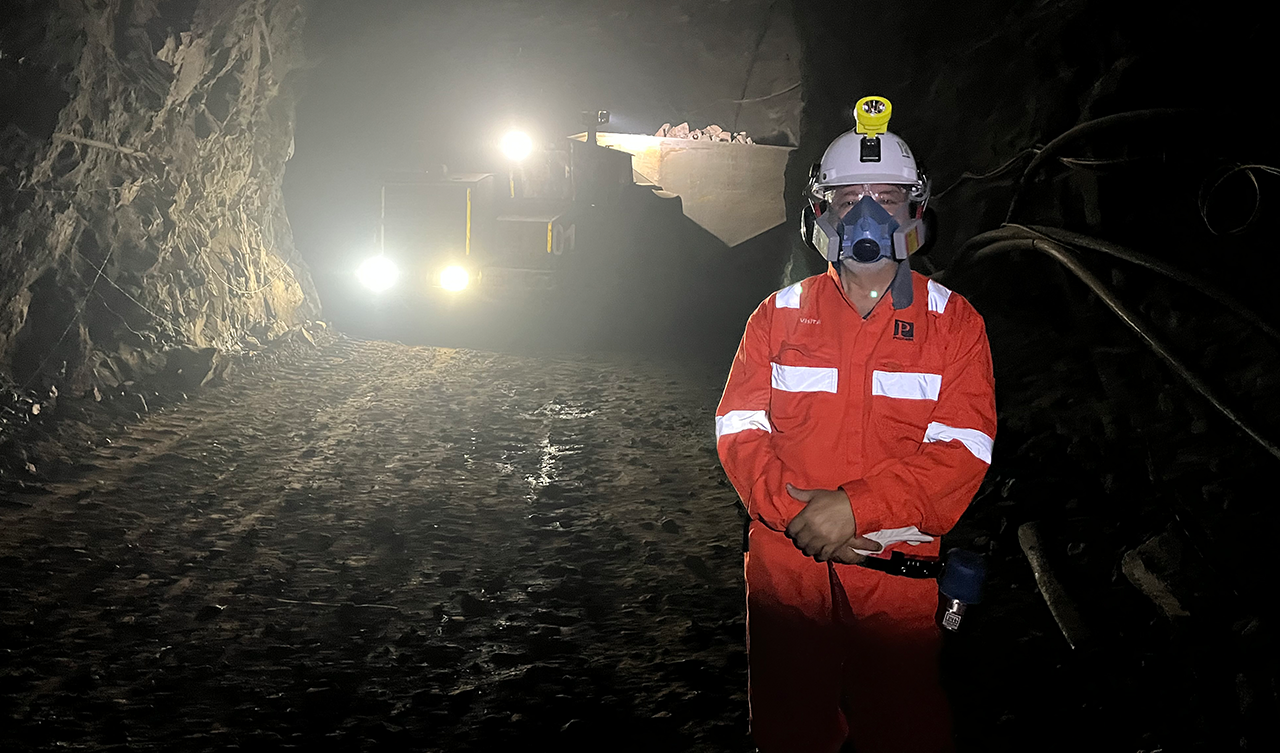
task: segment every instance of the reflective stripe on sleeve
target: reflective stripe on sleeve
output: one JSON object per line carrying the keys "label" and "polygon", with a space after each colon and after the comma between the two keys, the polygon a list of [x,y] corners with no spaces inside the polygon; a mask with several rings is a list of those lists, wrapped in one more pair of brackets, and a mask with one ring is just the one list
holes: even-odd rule
{"label": "reflective stripe on sleeve", "polygon": [[789,392],[823,392],[836,393],[838,384],[838,368],[789,366],[773,363],[771,384],[774,389]]}
{"label": "reflective stripe on sleeve", "polygon": [[940,374],[907,372],[886,372],[877,370],[872,373],[872,395],[901,399],[924,400],[938,400],[942,378]]}
{"label": "reflective stripe on sleeve", "polygon": [[952,291],[940,284],[930,279],[927,284],[928,294],[928,311],[936,313],[944,313]]}
{"label": "reflective stripe on sleeve", "polygon": [[947,442],[953,440],[959,441],[977,458],[990,466],[993,446],[993,439],[984,433],[974,429],[955,428],[936,422],[932,422],[928,425],[923,442]]}
{"label": "reflective stripe on sleeve", "polygon": [[802,283],[796,283],[788,287],[778,291],[775,297],[775,302],[776,308],[781,309],[786,308],[799,309],[801,300]]}
{"label": "reflective stripe on sleeve", "polygon": [[723,416],[716,416],[716,434],[717,440],[723,436],[729,435],[751,429],[758,429],[771,433],[771,426],[766,411],[762,410],[737,410],[728,412]]}

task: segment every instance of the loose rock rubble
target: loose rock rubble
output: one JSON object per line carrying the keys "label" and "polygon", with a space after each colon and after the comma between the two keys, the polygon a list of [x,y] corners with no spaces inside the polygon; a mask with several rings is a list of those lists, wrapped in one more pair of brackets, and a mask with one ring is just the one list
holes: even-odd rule
{"label": "loose rock rubble", "polygon": [[324,321],[311,321],[291,329],[264,344],[258,343],[231,354],[214,348],[176,347],[150,355],[157,365],[153,374],[142,379],[106,380],[92,385],[81,394],[63,394],[56,383],[39,389],[13,384],[0,386],[0,489],[41,489],[44,482],[61,478],[65,471],[79,463],[77,447],[96,446],[128,424],[139,422],[150,412],[176,406],[201,388],[223,384],[230,374],[246,375],[276,366],[281,360],[297,357],[300,351],[311,350],[334,337]]}
{"label": "loose rock rubble", "polygon": [[745,131],[735,133],[725,130],[717,125],[710,125],[703,129],[691,129],[687,122],[683,122],[675,126],[665,122],[654,135],[659,137],[750,144],[754,143]]}

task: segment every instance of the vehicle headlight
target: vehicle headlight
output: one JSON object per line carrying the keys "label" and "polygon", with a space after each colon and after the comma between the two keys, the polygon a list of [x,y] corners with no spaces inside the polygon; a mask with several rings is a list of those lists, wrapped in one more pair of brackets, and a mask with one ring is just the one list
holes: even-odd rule
{"label": "vehicle headlight", "polygon": [[454,265],[446,268],[440,273],[439,282],[441,286],[447,290],[454,292],[458,292],[464,289],[469,285],[470,279],[470,274],[467,269],[461,266]]}
{"label": "vehicle headlight", "polygon": [[521,131],[510,131],[501,139],[501,150],[508,159],[517,162],[524,160],[531,152],[533,148],[533,140],[528,134]]}
{"label": "vehicle headlight", "polygon": [[375,293],[382,293],[395,285],[400,273],[396,263],[382,254],[371,258],[361,264],[356,273],[358,280],[367,288]]}

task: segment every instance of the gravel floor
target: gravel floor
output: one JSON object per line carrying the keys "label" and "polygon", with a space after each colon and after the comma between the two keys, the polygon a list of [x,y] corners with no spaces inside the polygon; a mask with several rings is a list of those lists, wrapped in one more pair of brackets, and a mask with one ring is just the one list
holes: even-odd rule
{"label": "gravel floor", "polygon": [[86,749],[208,750],[261,744],[381,749],[393,744],[428,750],[488,750],[542,739],[592,741],[613,736],[621,749],[744,748],[746,720],[739,530],[735,496],[718,470],[708,419],[718,396],[714,381],[639,363],[533,359],[341,339],[302,361],[204,394],[170,411],[153,414],[86,458],[77,477],[13,499],[0,514],[0,634],[3,750]]}
{"label": "gravel floor", "polygon": [[[711,421],[728,362],[611,356],[532,357],[333,338],[213,388],[107,428],[63,436],[63,457],[38,459],[52,480],[5,490],[0,516],[0,750],[219,750],[235,748],[464,751],[557,746],[562,749],[748,751],[741,567],[741,518],[715,456]],[[1003,421],[994,465],[971,510],[947,541],[989,555],[988,597],[944,648],[944,673],[955,706],[960,750],[1206,748],[1236,731],[1246,696],[1274,675],[1246,682],[1250,657],[1228,633],[1180,634],[1118,572],[1119,556],[1163,526],[1209,478],[1219,496],[1237,500],[1259,458],[1210,415],[1199,432],[1187,433],[1188,407],[1099,388],[1068,339],[1031,335],[1021,321],[990,317]],[[1017,544],[1017,527],[1040,520],[1066,584],[1100,640],[1090,651],[1071,651],[1056,627]],[[1141,352],[1129,348],[1122,386],[1154,378]],[[1250,617],[1226,615],[1248,636]]]}

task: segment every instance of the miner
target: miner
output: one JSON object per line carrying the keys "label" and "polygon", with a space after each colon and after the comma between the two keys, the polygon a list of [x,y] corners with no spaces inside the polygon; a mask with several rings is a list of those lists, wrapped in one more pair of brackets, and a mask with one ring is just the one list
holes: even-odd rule
{"label": "miner", "polygon": [[996,424],[991,358],[983,320],[967,300],[910,268],[908,257],[924,240],[923,218],[931,186],[905,141],[886,130],[892,105],[880,96],[856,103],[857,127],[833,141],[811,174],[804,239],[828,261],[828,270],[771,294],[749,318],[716,415],[718,454],[750,517],[746,561],[750,726],[759,751],[836,751],[849,744],[860,753],[950,750],[952,746],[948,705],[938,680],[937,582],[906,578],[857,566],[865,558],[901,550],[917,557],[938,555],[941,541],[970,503],[990,463]]}

